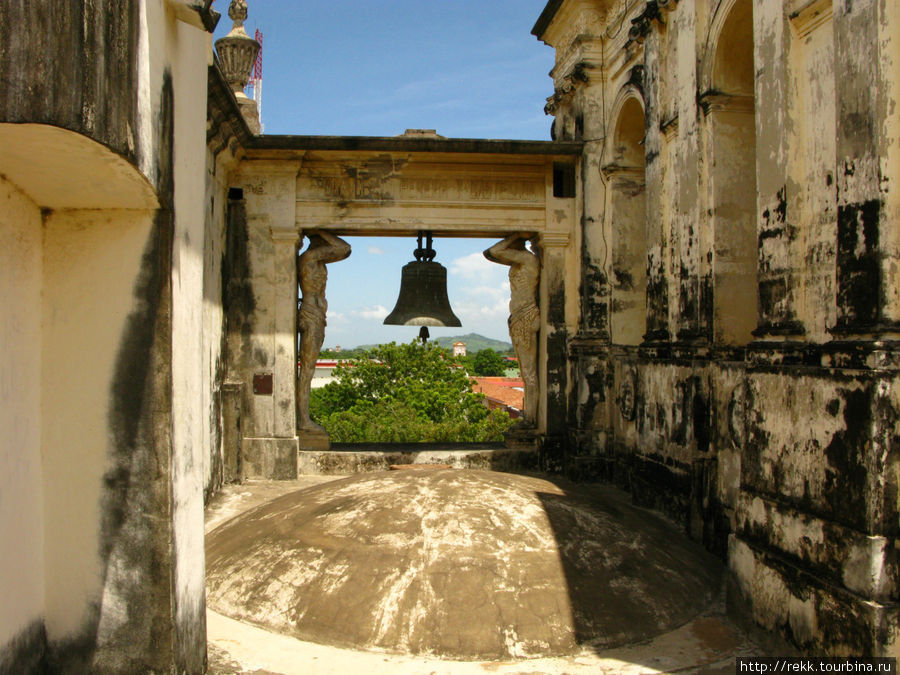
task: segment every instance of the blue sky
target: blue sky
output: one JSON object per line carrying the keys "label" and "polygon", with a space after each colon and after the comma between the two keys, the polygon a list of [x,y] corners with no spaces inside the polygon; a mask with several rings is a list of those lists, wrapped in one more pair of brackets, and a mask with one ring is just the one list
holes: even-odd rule
{"label": "blue sky", "polygon": [[[529,33],[547,0],[249,0],[248,34],[259,28],[264,35],[262,122],[266,133],[394,136],[409,128],[433,128],[446,137],[548,140],[551,119],[543,114],[543,106],[553,87],[548,74],[553,65],[553,51]],[[397,299],[402,265],[411,260],[415,238],[347,238],[354,251],[348,260],[329,265],[327,347],[411,340],[419,329],[381,325]],[[493,240],[436,239],[437,260],[447,267],[450,302],[463,324],[462,328],[431,329],[432,337],[473,332],[507,341],[508,285],[506,267],[486,262],[481,253]],[[231,29],[226,0],[216,0],[214,7],[224,15],[216,32],[217,39]]]}

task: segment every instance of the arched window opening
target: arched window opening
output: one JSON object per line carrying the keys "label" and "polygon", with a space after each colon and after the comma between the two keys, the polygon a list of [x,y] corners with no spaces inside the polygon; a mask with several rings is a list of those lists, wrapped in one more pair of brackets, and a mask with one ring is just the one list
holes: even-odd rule
{"label": "arched window opening", "polygon": [[638,98],[630,95],[622,105],[614,127],[612,151],[612,160],[605,168],[609,186],[609,201],[608,216],[612,234],[611,313],[611,331],[614,344],[637,345],[641,343],[646,326],[646,213],[644,140],[645,128],[644,110]]}
{"label": "arched window opening", "polygon": [[753,30],[752,0],[736,0],[728,12],[714,47],[710,89],[702,99],[710,136],[710,179],[713,244],[713,340],[719,344],[741,345],[750,342],[757,321],[756,242],[756,195]]}

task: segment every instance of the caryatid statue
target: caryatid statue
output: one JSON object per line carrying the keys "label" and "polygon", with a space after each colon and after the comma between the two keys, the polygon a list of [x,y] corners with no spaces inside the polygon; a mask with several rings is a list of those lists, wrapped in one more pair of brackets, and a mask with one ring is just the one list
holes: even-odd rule
{"label": "caryatid statue", "polygon": [[316,364],[325,336],[327,304],[325,293],[327,278],[326,264],[346,259],[351,253],[351,246],[335,235],[321,230],[312,230],[303,233],[309,240],[309,246],[299,257],[297,271],[298,282],[301,294],[298,319],[298,330],[300,335],[299,362],[296,403],[297,407],[297,428],[301,431],[325,433],[323,429],[312,421],[309,414],[310,391]]}
{"label": "caryatid statue", "polygon": [[485,257],[490,261],[510,266],[509,274],[510,290],[510,315],[508,320],[510,335],[518,361],[525,391],[525,402],[524,421],[527,426],[536,427],[539,393],[537,360],[538,334],[540,327],[540,312],[537,300],[537,292],[540,274],[540,261],[537,255],[526,249],[526,243],[535,236],[530,233],[517,233],[508,236],[484,252]]}

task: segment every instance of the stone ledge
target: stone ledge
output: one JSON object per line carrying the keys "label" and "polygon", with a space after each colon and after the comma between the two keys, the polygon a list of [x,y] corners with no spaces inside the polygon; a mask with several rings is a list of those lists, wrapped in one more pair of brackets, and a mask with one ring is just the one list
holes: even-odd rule
{"label": "stone ledge", "polygon": [[538,453],[533,449],[482,448],[450,449],[423,444],[422,450],[414,444],[397,444],[393,447],[386,445],[381,449],[374,445],[359,446],[359,451],[336,446],[327,451],[299,451],[299,475],[346,475],[358,473],[388,470],[391,465],[439,464],[458,469],[482,469],[511,472],[536,469],[538,465]]}
{"label": "stone ledge", "polygon": [[726,603],[729,616],[744,628],[758,626],[783,638],[803,653],[822,655],[864,654],[874,656],[890,656],[900,630],[900,605],[870,601],[845,589],[835,586],[782,558],[760,549],[732,534],[729,540],[729,560],[730,576]]}

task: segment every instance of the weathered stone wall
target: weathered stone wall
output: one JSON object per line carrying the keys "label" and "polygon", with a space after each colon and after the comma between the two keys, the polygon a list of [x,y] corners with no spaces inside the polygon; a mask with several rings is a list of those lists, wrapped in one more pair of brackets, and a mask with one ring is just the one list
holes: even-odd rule
{"label": "weathered stone wall", "polygon": [[[891,57],[898,10],[878,2],[833,3],[821,0],[723,0],[635,3],[550,2],[534,31],[557,51],[553,96],[547,101],[557,136],[585,142],[581,325],[569,347],[576,379],[572,400],[572,446],[566,465],[575,476],[604,476],[631,490],[635,500],[666,511],[709,548],[728,558],[733,575],[730,606],[766,628],[780,632],[802,649],[818,653],[895,653],[897,642],[897,424],[896,227],[895,162],[898,123],[889,111],[897,94],[898,66]],[[646,321],[635,317],[635,281],[645,292]],[[635,277],[634,249],[642,248],[647,278]]]}
{"label": "weathered stone wall", "polygon": [[138,156],[154,156],[154,148],[146,146],[151,111],[139,108],[139,83],[146,87],[149,83],[141,81],[140,44],[149,36],[140,34],[140,2],[136,0],[75,3],[31,2],[27,0],[14,0],[0,4],[0,65],[0,122],[48,124],[81,133],[106,146],[138,165]]}
{"label": "weathered stone wall", "polygon": [[[140,644],[134,637],[164,631],[166,603],[159,601],[170,593],[168,581],[154,578],[152,569],[169,569],[167,527],[159,528],[152,514],[169,513],[168,481],[170,418],[155,411],[156,406],[169,400],[169,375],[153,374],[154,356],[165,365],[168,348],[160,345],[157,332],[164,329],[166,283],[160,278],[159,260],[171,246],[153,213],[66,211],[55,212],[45,223],[42,356],[42,405],[46,422],[42,434],[44,484],[47,632],[56,660],[67,667],[76,658],[86,667],[95,660],[110,666],[123,665],[116,643]],[[97,637],[102,635],[110,646],[107,655],[95,654]],[[140,618],[118,608],[142,607]],[[103,294],[85,291],[103,287]]]}
{"label": "weathered stone wall", "polygon": [[171,342],[172,347],[172,419],[171,520],[174,621],[170,624],[176,668],[191,673],[203,672],[206,662],[204,513],[204,464],[209,454],[210,437],[204,433],[204,424],[209,418],[209,409],[204,406],[204,393],[212,384],[204,376],[204,354],[205,249],[215,244],[206,240],[205,214],[207,210],[202,198],[206,185],[206,166],[205,159],[207,108],[207,65],[210,54],[210,34],[168,14],[166,53],[171,74],[173,95],[172,164],[173,245],[171,278],[172,290]]}
{"label": "weathered stone wall", "polygon": [[[0,502],[0,517],[30,529],[22,542],[4,525],[0,547],[16,553],[0,560],[0,584],[23,596],[4,613],[0,641],[0,672],[32,672],[40,667],[57,672],[202,672],[205,667],[201,320],[203,295],[203,161],[209,38],[195,12],[178,1],[116,4],[5,3],[0,11],[4,48],[0,57],[0,136],[4,150],[0,157],[5,201],[14,206],[0,224],[18,258],[3,271],[38,259],[7,289],[19,335],[0,356],[5,385],[21,399],[21,417],[37,447],[15,427],[2,427],[2,453],[16,459],[2,470],[29,492],[13,503]],[[33,233],[27,234],[26,202],[33,202]],[[39,418],[32,411],[34,395],[39,399]],[[32,341],[26,353],[21,339]]]}
{"label": "weathered stone wall", "polygon": [[206,502],[220,489],[224,482],[234,480],[235,476],[226,476],[223,436],[223,387],[225,376],[225,314],[223,308],[223,288],[226,235],[226,210],[229,175],[229,159],[208,148],[207,152],[204,208],[203,260],[202,375],[202,440],[207,450],[203,458],[204,492]]}
{"label": "weathered stone wall", "polygon": [[[229,251],[226,300],[228,355],[228,379],[240,385],[240,458],[241,476],[254,477],[255,458],[266,458],[262,463],[272,468],[262,475],[269,478],[291,478],[297,475],[298,450],[295,415],[297,273],[296,262],[299,235],[294,225],[295,186],[298,167],[295,162],[255,162],[238,165],[232,182],[241,194],[233,194],[228,204]],[[254,389],[254,378],[272,378],[271,393]]]}

